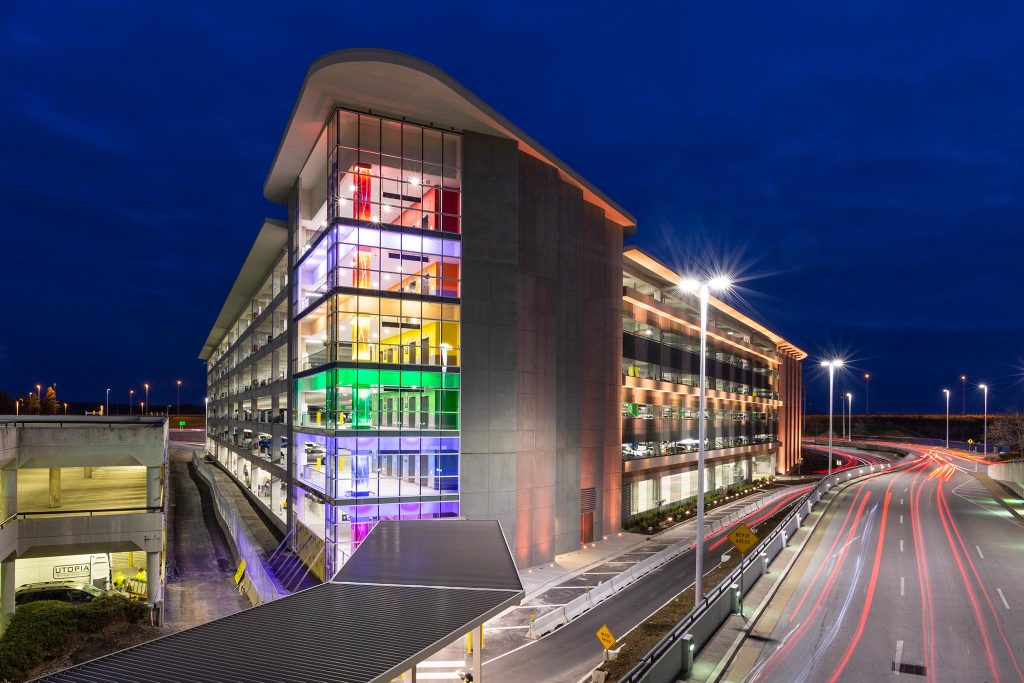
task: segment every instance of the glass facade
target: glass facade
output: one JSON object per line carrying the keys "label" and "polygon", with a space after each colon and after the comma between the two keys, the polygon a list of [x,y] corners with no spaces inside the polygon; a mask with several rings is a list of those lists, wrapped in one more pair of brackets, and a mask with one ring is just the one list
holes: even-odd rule
{"label": "glass facade", "polygon": [[[624,291],[622,372],[625,387],[622,408],[622,457],[625,462],[695,453],[698,449],[698,398],[700,358],[698,303],[695,295],[680,291],[674,282],[631,268],[628,263],[622,279]],[[707,472],[709,489],[725,487],[774,470],[776,455],[762,451],[774,449],[779,439],[779,355],[771,341],[735,317],[713,307],[709,311],[705,388],[710,392],[706,415],[706,448],[711,459]],[[624,484],[624,514],[635,514],[696,495],[696,475],[691,456],[689,463],[679,459],[667,470],[645,471],[641,464]],[[632,383],[629,378],[669,384]],[[745,449],[724,454],[723,449]]]}
{"label": "glass facade", "polygon": [[325,539],[330,572],[336,569],[377,520],[459,515],[459,482],[461,234],[461,138],[457,134],[338,109],[329,120],[301,177],[294,237],[294,306],[296,342],[292,350],[294,461],[299,521]]}

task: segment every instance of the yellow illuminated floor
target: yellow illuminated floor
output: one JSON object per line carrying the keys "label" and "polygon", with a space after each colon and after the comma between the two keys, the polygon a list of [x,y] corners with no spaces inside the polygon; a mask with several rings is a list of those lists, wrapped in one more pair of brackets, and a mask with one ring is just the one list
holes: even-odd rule
{"label": "yellow illuminated floor", "polygon": [[145,506],[146,480],[146,469],[142,467],[94,467],[92,479],[84,478],[84,468],[61,468],[61,508],[49,508],[49,470],[44,468],[23,468],[18,470],[18,512],[58,510],[94,510]]}

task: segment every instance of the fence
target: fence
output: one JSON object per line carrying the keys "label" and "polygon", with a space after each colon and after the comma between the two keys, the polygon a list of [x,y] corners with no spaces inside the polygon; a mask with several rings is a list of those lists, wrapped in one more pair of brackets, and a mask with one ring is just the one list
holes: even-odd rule
{"label": "fence", "polygon": [[[639,562],[631,568],[607,581],[601,582],[594,588],[564,605],[537,618],[530,627],[530,637],[539,638],[570,622],[628,586],[638,579],[659,568],[688,550],[694,543],[689,540],[683,540]],[[783,489],[754,503],[746,506],[724,518],[716,521],[705,528],[705,535],[712,534],[759,509],[767,506],[783,497],[793,494],[792,490]]]}
{"label": "fence", "polygon": [[767,565],[779,554],[816,504],[832,486],[857,478],[883,471],[893,465],[884,464],[843,471],[822,479],[790,515],[752,550],[735,570],[704,597],[698,605],[665,636],[628,672],[620,679],[620,683],[672,683],[685,675],[692,658],[706,645],[734,610],[734,599],[748,591],[767,569]]}
{"label": "fence", "polygon": [[[853,435],[854,442],[861,440],[911,444],[946,448],[946,439],[940,439],[904,437],[871,436],[863,435]],[[950,440],[948,448],[970,452],[983,452],[982,444],[977,442],[970,444],[966,442]],[[1009,453],[1009,447],[988,444],[988,454]]]}
{"label": "fence", "polygon": [[192,459],[195,470],[210,488],[212,497],[218,516],[225,527],[236,549],[239,559],[245,561],[245,576],[251,584],[257,595],[260,603],[268,602],[282,597],[266,568],[253,536],[246,525],[238,519],[220,488],[216,479],[209,470],[209,465],[202,461],[193,450]]}

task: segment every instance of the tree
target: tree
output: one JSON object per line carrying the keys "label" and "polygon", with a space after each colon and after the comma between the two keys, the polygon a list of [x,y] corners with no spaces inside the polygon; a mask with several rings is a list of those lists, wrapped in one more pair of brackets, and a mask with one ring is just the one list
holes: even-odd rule
{"label": "tree", "polygon": [[31,415],[38,414],[40,409],[40,403],[39,398],[34,392],[29,392],[27,399],[22,403],[21,414],[26,415]]}
{"label": "tree", "polygon": [[1024,413],[1014,410],[1000,416],[996,416],[989,427],[989,441],[996,444],[1008,446],[1011,450],[1019,453],[1024,451]]}
{"label": "tree", "polygon": [[56,393],[52,386],[46,389],[45,395],[42,400],[40,414],[51,415],[55,415],[59,413],[60,404],[57,402]]}
{"label": "tree", "polygon": [[16,411],[15,402],[7,392],[0,392],[0,414],[4,415],[11,414],[15,414]]}

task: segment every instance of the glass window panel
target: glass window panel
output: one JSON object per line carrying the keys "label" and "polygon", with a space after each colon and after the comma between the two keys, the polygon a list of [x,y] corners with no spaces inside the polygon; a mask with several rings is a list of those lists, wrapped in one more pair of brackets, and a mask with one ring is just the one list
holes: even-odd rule
{"label": "glass window panel", "polygon": [[376,117],[364,115],[360,115],[359,128],[359,146],[361,150],[376,152],[380,152],[381,125],[381,121]]}
{"label": "glass window panel", "polygon": [[461,136],[449,133],[443,133],[443,163],[448,166],[461,167]]}
{"label": "glass window panel", "polygon": [[354,148],[358,146],[357,131],[358,133],[358,114],[351,112],[338,110],[338,144],[348,147]]}
{"label": "glass window panel", "polygon": [[403,133],[402,155],[408,160],[422,160],[422,129],[418,126],[407,124],[403,124]]}
{"label": "glass window panel", "polygon": [[461,171],[457,168],[449,166],[443,167],[442,186],[447,189],[461,189]]}
{"label": "glass window panel", "polygon": [[383,120],[381,127],[381,150],[383,154],[391,155],[397,157],[402,156],[402,123],[395,121]]}
{"label": "glass window panel", "polygon": [[423,160],[428,163],[440,165],[442,162],[442,135],[441,131],[429,129],[423,129]]}

